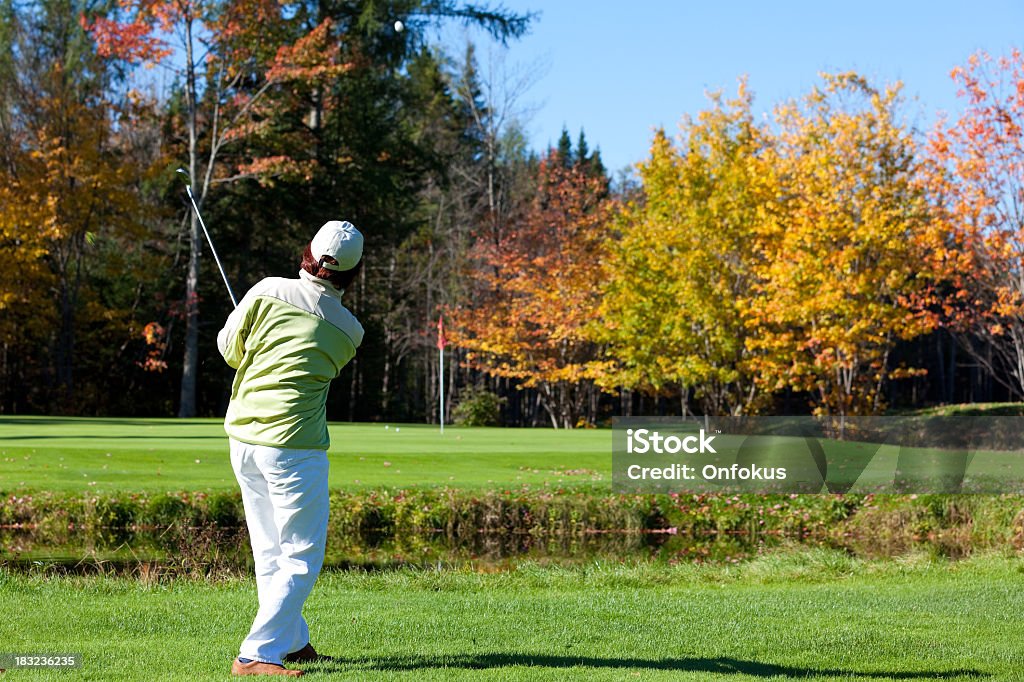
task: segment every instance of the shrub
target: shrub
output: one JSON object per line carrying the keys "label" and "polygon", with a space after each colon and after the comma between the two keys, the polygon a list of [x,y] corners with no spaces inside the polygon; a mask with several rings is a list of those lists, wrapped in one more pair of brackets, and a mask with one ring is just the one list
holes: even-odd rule
{"label": "shrub", "polygon": [[150,500],[142,516],[142,523],[147,526],[162,528],[168,527],[178,524],[189,525],[192,508],[179,497],[168,494],[160,494]]}
{"label": "shrub", "polygon": [[500,424],[500,415],[501,407],[506,403],[506,398],[497,395],[481,387],[470,387],[465,390],[463,397],[453,411],[453,418],[456,424],[467,426],[496,426]]}
{"label": "shrub", "polygon": [[240,493],[213,493],[207,500],[205,514],[207,521],[213,525],[222,528],[231,528],[244,526],[244,514]]}

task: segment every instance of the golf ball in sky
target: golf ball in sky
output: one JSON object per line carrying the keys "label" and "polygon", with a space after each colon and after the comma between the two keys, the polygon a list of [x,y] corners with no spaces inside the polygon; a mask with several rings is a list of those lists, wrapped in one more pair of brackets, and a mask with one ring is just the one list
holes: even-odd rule
{"label": "golf ball in sky", "polygon": [[394,22],[394,27],[395,31],[401,33],[404,29],[404,25],[402,21],[398,20]]}

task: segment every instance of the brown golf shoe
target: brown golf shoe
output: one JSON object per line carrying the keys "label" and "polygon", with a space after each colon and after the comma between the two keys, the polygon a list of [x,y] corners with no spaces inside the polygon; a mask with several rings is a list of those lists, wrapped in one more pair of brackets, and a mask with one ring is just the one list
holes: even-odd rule
{"label": "brown golf shoe", "polygon": [[252,675],[267,675],[290,676],[298,677],[305,673],[301,670],[294,670],[288,669],[281,665],[272,664],[254,660],[248,663],[242,663],[237,658],[232,662],[231,674],[235,676]]}
{"label": "brown golf shoe", "polygon": [[317,653],[311,643],[307,643],[302,649],[288,654],[284,656],[283,661],[287,663],[300,663],[323,662],[329,662],[335,660],[333,657]]}

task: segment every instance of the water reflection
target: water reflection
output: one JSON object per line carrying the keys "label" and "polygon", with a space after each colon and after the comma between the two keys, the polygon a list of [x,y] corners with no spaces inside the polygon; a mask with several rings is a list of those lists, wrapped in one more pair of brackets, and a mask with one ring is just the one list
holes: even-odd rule
{"label": "water reflection", "polygon": [[[440,532],[399,537],[368,528],[355,535],[335,535],[329,539],[325,568],[373,570],[412,566],[504,570],[523,562],[568,566],[597,561],[614,562],[735,562],[793,545],[839,549],[864,557],[896,556],[925,547],[956,559],[969,552],[938,537],[886,540],[858,535],[715,532],[679,534],[667,530],[578,533],[574,534],[480,533],[467,537],[452,537]],[[172,574],[206,575],[250,572],[252,562],[245,528],[181,528],[173,526],[139,531],[125,530],[76,534],[55,543],[51,537],[31,529],[0,529],[0,564],[17,570],[44,567],[74,572],[138,572],[140,567]]]}

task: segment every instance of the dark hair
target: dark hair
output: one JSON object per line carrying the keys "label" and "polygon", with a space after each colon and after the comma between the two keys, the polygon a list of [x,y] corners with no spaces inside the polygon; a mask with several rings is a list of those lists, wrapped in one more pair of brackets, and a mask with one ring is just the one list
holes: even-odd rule
{"label": "dark hair", "polygon": [[[329,281],[336,289],[347,289],[358,273],[362,266],[362,259],[351,269],[344,271],[337,271],[321,267],[321,263],[314,257],[308,243],[302,257],[301,268],[315,277]],[[335,259],[326,256],[324,260],[332,263],[336,263]]]}

